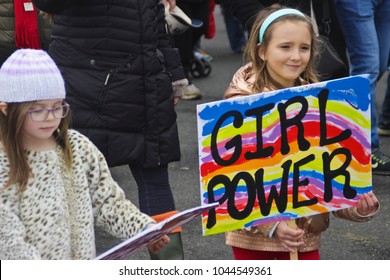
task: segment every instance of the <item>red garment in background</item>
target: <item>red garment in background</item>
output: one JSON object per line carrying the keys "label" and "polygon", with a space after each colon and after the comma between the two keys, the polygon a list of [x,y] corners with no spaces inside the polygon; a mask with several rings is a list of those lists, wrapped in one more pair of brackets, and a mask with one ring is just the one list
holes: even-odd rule
{"label": "red garment in background", "polygon": [[209,14],[209,20],[208,27],[204,34],[206,39],[213,39],[216,33],[216,27],[214,15],[215,4],[215,0],[210,0],[209,5],[210,9]]}
{"label": "red garment in background", "polygon": [[26,48],[39,49],[41,48],[38,27],[37,11],[35,5],[29,0],[14,0],[15,31],[15,46],[18,48]]}

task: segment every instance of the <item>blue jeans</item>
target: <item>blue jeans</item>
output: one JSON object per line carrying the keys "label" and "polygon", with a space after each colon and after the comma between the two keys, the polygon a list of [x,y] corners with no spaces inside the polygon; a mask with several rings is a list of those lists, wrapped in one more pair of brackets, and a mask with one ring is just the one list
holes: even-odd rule
{"label": "blue jeans", "polygon": [[376,89],[377,81],[386,70],[389,57],[390,47],[390,0],[334,0],[336,13],[342,30],[344,34],[350,61],[350,75],[366,74],[370,74],[370,83],[371,89],[370,93],[371,99],[371,134],[372,148],[379,148],[379,140],[377,128]]}
{"label": "blue jeans", "polygon": [[139,207],[140,211],[151,216],[161,214],[175,210],[175,205],[173,196],[169,182],[168,169],[167,165],[154,168],[144,168],[139,166],[133,165],[129,165],[134,178],[138,186]]}
{"label": "blue jeans", "polygon": [[240,21],[232,15],[229,9],[225,9],[221,6],[223,10],[224,20],[230,46],[233,52],[237,53],[241,53],[247,42],[247,40],[244,27]]}

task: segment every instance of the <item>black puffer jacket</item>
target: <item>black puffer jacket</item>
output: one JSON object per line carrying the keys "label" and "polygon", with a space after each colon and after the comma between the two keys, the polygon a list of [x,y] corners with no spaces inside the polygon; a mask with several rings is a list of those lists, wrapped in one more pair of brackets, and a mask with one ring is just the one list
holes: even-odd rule
{"label": "black puffer jacket", "polygon": [[172,48],[170,36],[166,33],[163,5],[157,0],[34,0],[33,2],[41,9],[54,15],[52,42],[48,51],[60,68],[66,81],[67,99],[71,106],[73,117],[73,127],[91,139],[104,154],[110,166],[129,164],[141,164],[147,168],[165,164],[180,159],[180,151],[175,111],[173,101],[172,81],[185,78],[177,49]]}

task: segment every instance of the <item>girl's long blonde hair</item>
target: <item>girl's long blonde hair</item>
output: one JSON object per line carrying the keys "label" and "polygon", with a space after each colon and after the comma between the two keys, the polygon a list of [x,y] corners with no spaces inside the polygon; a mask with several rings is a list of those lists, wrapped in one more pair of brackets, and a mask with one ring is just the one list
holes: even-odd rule
{"label": "girl's long blonde hair", "polygon": [[[6,188],[13,184],[19,184],[19,192],[25,191],[31,172],[27,157],[26,151],[23,145],[23,125],[29,109],[34,102],[24,102],[22,103],[8,103],[7,112],[6,116],[1,110],[0,113],[0,140],[8,158],[9,164],[9,181],[2,187]],[[61,148],[63,152],[65,162],[67,167],[71,169],[72,161],[72,152],[68,137],[68,130],[71,119],[70,111],[64,119],[62,119],[58,128],[54,133],[55,140]]]}
{"label": "girl's long blonde hair", "polygon": [[259,48],[264,48],[266,50],[271,39],[274,27],[274,23],[278,22],[291,21],[293,22],[300,21],[304,22],[307,26],[312,36],[311,49],[311,56],[306,68],[297,80],[295,85],[301,85],[300,78],[306,83],[313,83],[318,82],[318,76],[315,68],[318,55],[318,46],[319,42],[315,34],[310,17],[306,16],[305,17],[294,14],[285,15],[272,22],[265,32],[261,44],[259,44],[259,30],[265,19],[272,13],[284,7],[278,4],[276,4],[262,10],[258,15],[255,20],[249,37],[244,56],[247,61],[251,62],[253,71],[255,74],[255,82],[252,89],[253,93],[263,92],[265,87],[270,87],[271,85],[279,89],[284,88],[271,77],[266,69],[266,62],[261,59],[258,54]]}

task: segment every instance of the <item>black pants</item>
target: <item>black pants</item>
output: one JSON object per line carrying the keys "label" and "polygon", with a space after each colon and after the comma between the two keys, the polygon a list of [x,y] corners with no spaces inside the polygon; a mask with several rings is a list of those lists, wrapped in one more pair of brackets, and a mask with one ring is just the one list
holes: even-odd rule
{"label": "black pants", "polygon": [[191,28],[187,29],[184,33],[178,35],[174,35],[175,46],[179,49],[182,61],[182,63],[187,79],[189,78],[190,68],[191,63],[193,59],[193,53],[196,42],[202,37],[207,29],[208,25],[209,17],[209,0],[206,0],[200,3],[189,3],[177,1],[177,6],[192,19],[197,19],[202,21],[203,23],[202,27],[198,28]]}
{"label": "black pants", "polygon": [[129,165],[134,178],[138,186],[139,207],[140,211],[151,216],[161,214],[175,210],[175,205],[173,196],[169,182],[168,169],[167,165],[154,168],[144,168],[139,166]]}

